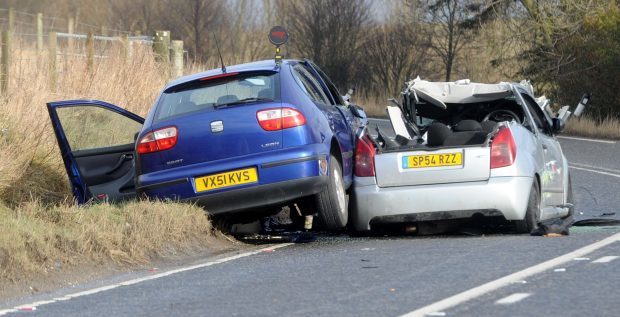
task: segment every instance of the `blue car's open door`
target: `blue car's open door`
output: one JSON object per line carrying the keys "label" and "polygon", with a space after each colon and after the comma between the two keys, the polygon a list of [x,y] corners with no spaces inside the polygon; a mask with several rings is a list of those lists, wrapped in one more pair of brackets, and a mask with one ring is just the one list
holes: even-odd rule
{"label": "blue car's open door", "polygon": [[64,163],[71,185],[73,193],[78,203],[84,203],[91,200],[102,201],[121,201],[135,196],[135,187],[134,183],[135,171],[135,139],[142,128],[144,122],[143,118],[116,106],[105,102],[93,100],[70,100],[68,101],[51,102],[47,104],[50,117]]}

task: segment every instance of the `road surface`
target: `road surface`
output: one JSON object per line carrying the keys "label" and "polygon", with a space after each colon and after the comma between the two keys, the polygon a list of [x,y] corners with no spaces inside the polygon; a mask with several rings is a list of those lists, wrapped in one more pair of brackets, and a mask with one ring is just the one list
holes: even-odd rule
{"label": "road surface", "polygon": [[[406,315],[413,316],[618,316],[620,312],[618,285],[620,278],[620,227],[572,227],[570,237],[549,238],[497,233],[477,236],[455,235],[416,237],[379,237],[321,236],[316,242],[304,244],[280,244],[258,247],[255,251],[238,254],[228,254],[157,273],[145,272],[88,283],[75,289],[64,289],[19,299],[0,304],[0,314],[15,316],[398,316]],[[620,217],[620,144],[569,138],[560,138],[564,151],[570,162],[576,205],[576,219]]]}

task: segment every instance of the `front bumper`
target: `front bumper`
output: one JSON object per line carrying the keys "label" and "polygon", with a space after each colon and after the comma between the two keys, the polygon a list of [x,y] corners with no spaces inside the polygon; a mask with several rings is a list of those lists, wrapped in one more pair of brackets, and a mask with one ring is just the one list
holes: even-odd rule
{"label": "front bumper", "polygon": [[501,215],[508,220],[519,220],[524,219],[533,178],[529,177],[494,177],[486,181],[430,185],[406,186],[379,188],[372,177],[367,178],[356,178],[354,184],[351,214],[354,228],[359,231],[365,231],[370,230],[371,222],[411,222],[448,219],[467,218],[478,213],[489,216]]}

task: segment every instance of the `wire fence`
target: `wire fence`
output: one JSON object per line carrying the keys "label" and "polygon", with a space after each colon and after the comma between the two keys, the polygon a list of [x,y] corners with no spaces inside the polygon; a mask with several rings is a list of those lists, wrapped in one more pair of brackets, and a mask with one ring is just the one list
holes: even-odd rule
{"label": "wire fence", "polygon": [[183,50],[183,41],[171,41],[169,31],[157,31],[155,36],[133,35],[129,31],[121,30],[79,22],[72,18],[67,19],[55,17],[48,17],[40,13],[32,13],[15,10],[11,8],[0,8],[0,30],[2,31],[0,39],[0,92],[6,93],[9,87],[8,82],[11,59],[19,59],[19,63],[41,63],[42,55],[46,56],[50,79],[50,85],[53,90],[58,76],[62,74],[62,69],[56,65],[66,65],[76,58],[85,59],[87,69],[92,69],[96,60],[106,59],[112,56],[123,56],[127,58],[133,58],[137,50],[153,50],[156,60],[162,63],[170,64],[168,68],[173,76],[178,76],[182,75],[187,56],[187,52]]}

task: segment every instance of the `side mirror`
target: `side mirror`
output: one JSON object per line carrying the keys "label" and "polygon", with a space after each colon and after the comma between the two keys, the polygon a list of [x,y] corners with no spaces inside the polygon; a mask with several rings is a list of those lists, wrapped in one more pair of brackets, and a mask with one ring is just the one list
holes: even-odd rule
{"label": "side mirror", "polygon": [[565,121],[559,118],[552,118],[553,127],[553,132],[557,134],[558,133],[562,132],[565,127]]}
{"label": "side mirror", "polygon": [[367,118],[367,116],[363,108],[359,106],[354,104],[350,104],[349,107],[350,110],[353,115],[358,118],[365,119]]}

